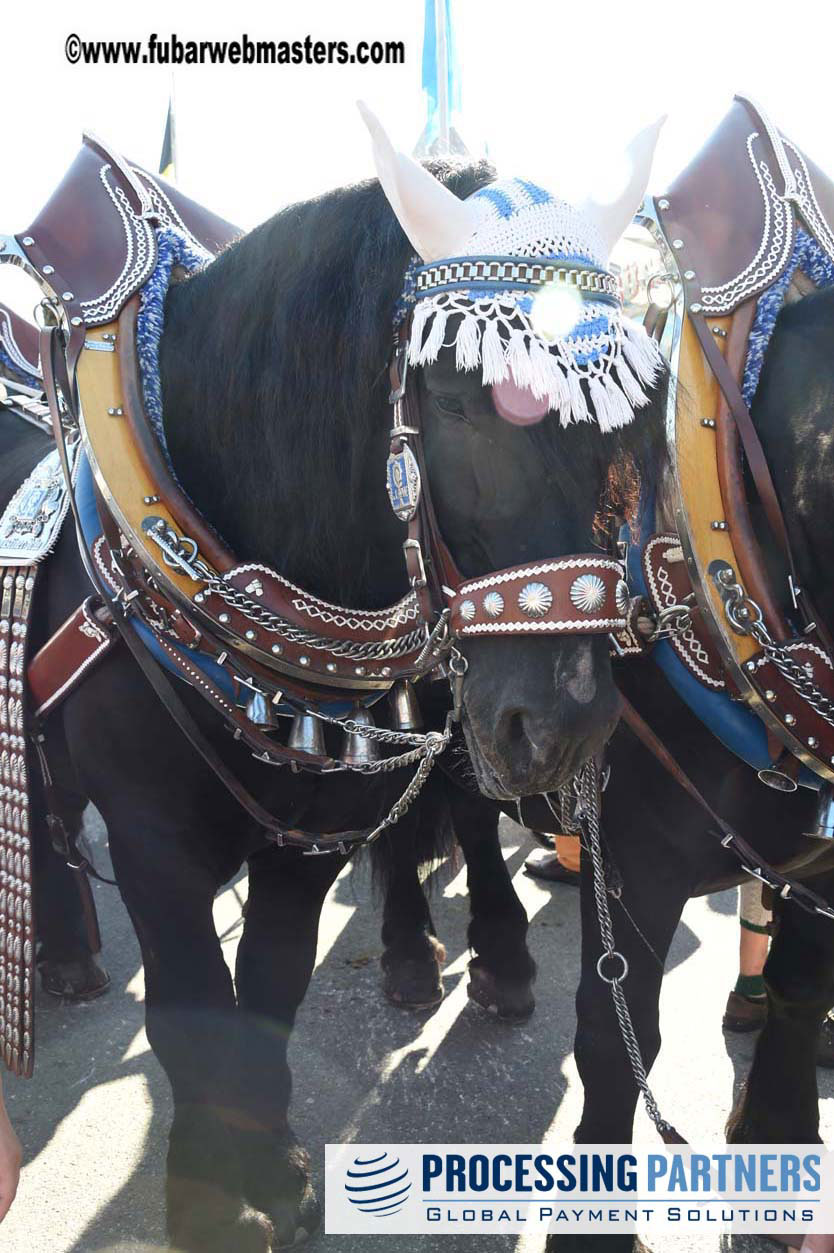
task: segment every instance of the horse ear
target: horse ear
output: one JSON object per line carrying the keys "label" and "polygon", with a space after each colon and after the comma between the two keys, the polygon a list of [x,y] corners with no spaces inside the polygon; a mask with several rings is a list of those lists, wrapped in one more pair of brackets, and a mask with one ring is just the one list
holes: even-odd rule
{"label": "horse ear", "polygon": [[583,215],[593,221],[601,234],[608,257],[627,228],[642,203],[648,184],[654,155],[660,132],[666,118],[664,114],[656,121],[643,129],[632,139],[625,152],[628,169],[626,185],[616,199],[610,202],[605,202],[591,198],[578,207]]}
{"label": "horse ear", "polygon": [[480,216],[475,207],[460,200],[422,166],[410,157],[394,149],[390,139],[379,121],[363,102],[358,101],[358,109],[372,137],[374,159],[378,176],[386,196],[399,222],[417,252],[425,263],[456,255],[477,226]]}

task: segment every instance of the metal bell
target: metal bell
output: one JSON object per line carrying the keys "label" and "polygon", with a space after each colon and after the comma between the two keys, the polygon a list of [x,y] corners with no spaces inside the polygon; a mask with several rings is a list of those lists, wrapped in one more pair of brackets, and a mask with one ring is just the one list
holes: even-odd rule
{"label": "metal bell", "polygon": [[246,716],[254,725],[263,728],[272,728],[275,724],[271,707],[265,695],[260,692],[253,692],[247,702],[245,710]]}
{"label": "metal bell", "polygon": [[319,755],[326,755],[326,751],[321,721],[310,714],[299,714],[294,717],[288,740],[288,747],[303,752]]}
{"label": "metal bell", "polygon": [[[355,733],[347,733],[341,759],[346,765],[352,766],[369,764],[379,759],[379,749],[376,741]],[[374,720],[367,708],[361,707],[349,714],[351,720],[364,726],[375,726]]]}
{"label": "metal bell", "polygon": [[424,726],[418,699],[412,683],[406,679],[396,683],[392,689],[389,696],[395,729],[405,731],[419,730]]}
{"label": "metal bell", "polygon": [[830,784],[825,784],[819,789],[817,809],[811,828],[804,833],[813,838],[828,840],[834,839],[834,792]]}

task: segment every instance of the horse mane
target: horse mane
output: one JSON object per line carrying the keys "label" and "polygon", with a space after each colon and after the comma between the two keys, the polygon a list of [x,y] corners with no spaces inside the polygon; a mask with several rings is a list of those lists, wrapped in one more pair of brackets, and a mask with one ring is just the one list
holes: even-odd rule
{"label": "horse mane", "polygon": [[[375,545],[366,541],[359,552],[356,542],[368,527],[368,460],[373,446],[387,433],[387,367],[392,341],[392,317],[413,250],[393,214],[377,180],[336,190],[287,208],[228,248],[212,265],[169,290],[160,355],[166,432],[174,467],[195,504],[241,558],[277,565],[286,575],[328,595],[349,599],[366,580]],[[489,163],[434,161],[428,168],[461,199],[496,177]],[[397,540],[398,583],[401,576],[400,536]],[[389,515],[386,493],[376,491]],[[379,466],[375,486],[382,486]]]}

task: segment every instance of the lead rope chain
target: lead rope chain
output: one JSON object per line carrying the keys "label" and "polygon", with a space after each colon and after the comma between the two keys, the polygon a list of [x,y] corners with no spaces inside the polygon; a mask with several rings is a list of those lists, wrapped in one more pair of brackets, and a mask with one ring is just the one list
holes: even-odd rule
{"label": "lead rope chain", "polygon": [[[596,965],[597,975],[610,986],[615,1013],[636,1084],[642,1095],[647,1112],[663,1141],[667,1143],[683,1143],[682,1137],[662,1115],[652,1092],[622,985],[629,972],[628,962],[615,946],[601,847],[600,824],[600,777],[596,759],[585,763],[575,780],[573,790],[571,784],[559,790],[563,813],[569,808],[572,790],[580,802],[573,823],[578,820],[587,838],[593,873],[593,889],[603,951]],[[622,973],[610,976],[603,974],[604,963],[611,961],[622,963]]]}

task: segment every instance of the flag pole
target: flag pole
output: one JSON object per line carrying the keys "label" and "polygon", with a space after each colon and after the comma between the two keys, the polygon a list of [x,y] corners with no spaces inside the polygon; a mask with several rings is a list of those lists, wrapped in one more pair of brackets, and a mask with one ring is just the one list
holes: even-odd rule
{"label": "flag pole", "polygon": [[449,71],[446,13],[446,0],[434,0],[436,32],[436,50],[437,72],[439,141],[438,146],[441,152],[448,154],[451,150],[448,93]]}

